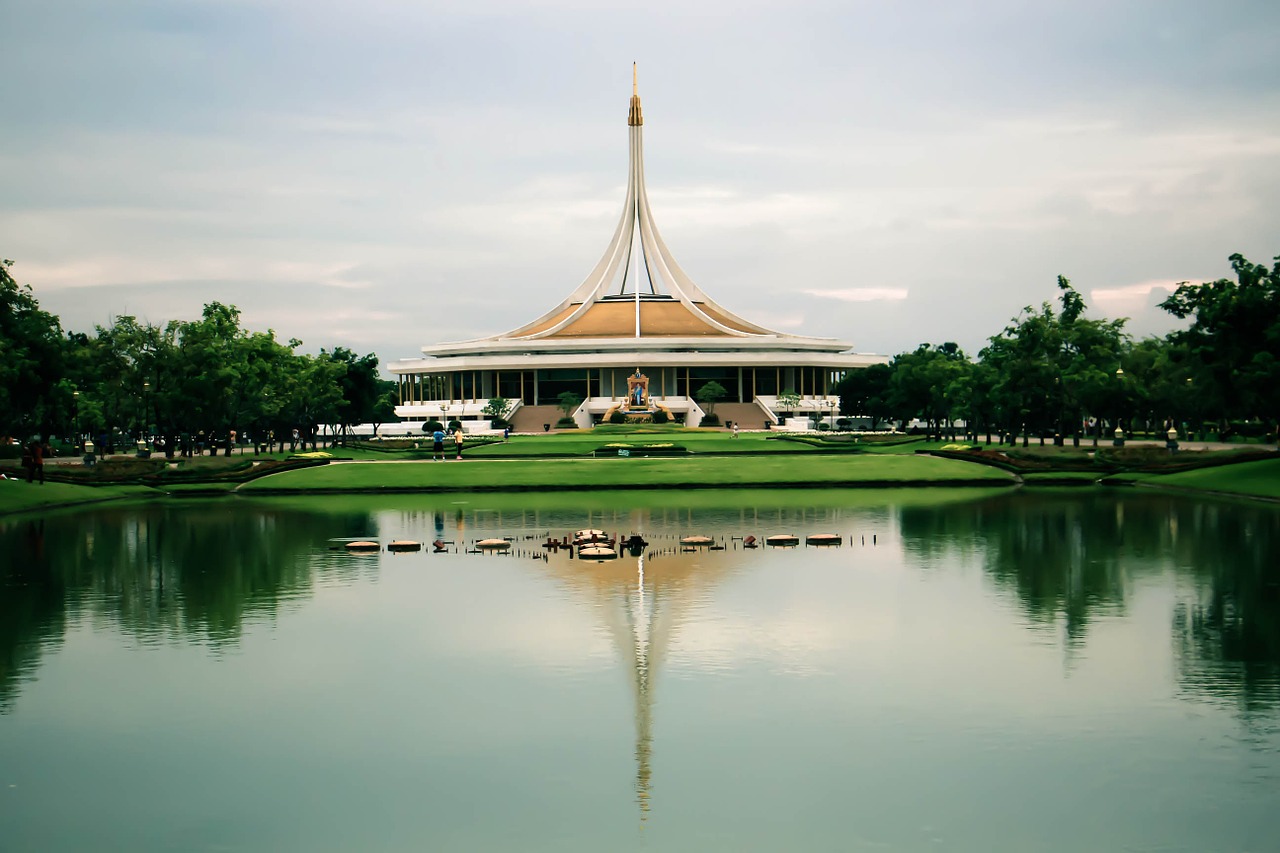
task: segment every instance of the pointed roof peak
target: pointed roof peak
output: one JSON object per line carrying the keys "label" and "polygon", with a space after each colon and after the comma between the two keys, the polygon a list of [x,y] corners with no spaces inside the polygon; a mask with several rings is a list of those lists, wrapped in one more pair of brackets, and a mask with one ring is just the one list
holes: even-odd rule
{"label": "pointed roof peak", "polygon": [[638,95],[638,72],[637,63],[633,62],[633,92],[630,102],[630,106],[628,118],[628,125],[634,127],[638,127],[643,125],[643,119],[641,110],[640,99]]}

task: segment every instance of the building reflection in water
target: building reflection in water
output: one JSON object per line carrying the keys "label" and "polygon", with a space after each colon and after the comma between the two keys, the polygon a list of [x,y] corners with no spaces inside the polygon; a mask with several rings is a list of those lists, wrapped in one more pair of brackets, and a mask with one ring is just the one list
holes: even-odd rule
{"label": "building reflection in water", "polygon": [[593,608],[602,618],[627,676],[632,695],[635,737],[635,792],[641,823],[647,819],[652,804],[655,683],[675,637],[694,612],[710,598],[710,594],[740,563],[744,552],[732,550],[682,549],[673,543],[678,534],[662,531],[646,535],[653,527],[648,511],[637,510],[631,517],[629,530],[655,540],[640,557],[631,557],[624,549],[617,560],[599,561],[572,559],[563,551],[550,555],[545,566],[558,580],[592,602]]}

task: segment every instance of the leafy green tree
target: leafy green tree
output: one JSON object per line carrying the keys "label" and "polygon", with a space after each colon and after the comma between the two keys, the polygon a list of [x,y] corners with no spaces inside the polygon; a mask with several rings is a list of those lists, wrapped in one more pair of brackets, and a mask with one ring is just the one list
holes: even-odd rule
{"label": "leafy green tree", "polygon": [[710,418],[715,418],[714,411],[715,404],[729,396],[727,390],[719,383],[713,380],[701,386],[694,394],[694,398],[698,403],[705,404],[706,415]]}
{"label": "leafy green tree", "polygon": [[502,397],[494,397],[490,398],[483,410],[483,414],[492,421],[505,423],[507,415],[512,405],[511,401]]}
{"label": "leafy green tree", "polygon": [[927,422],[929,435],[941,438],[944,427],[950,427],[959,404],[963,381],[970,367],[967,357],[955,343],[949,342],[936,346],[922,343],[914,352],[900,354],[893,359],[889,390],[889,405],[895,416],[905,421],[918,418]]}
{"label": "leafy green tree", "polygon": [[31,432],[47,433],[66,420],[67,413],[58,409],[52,390],[63,374],[65,347],[60,322],[56,316],[42,310],[29,285],[17,285],[9,271],[14,262],[0,259],[0,435],[18,435],[24,438]]}
{"label": "leafy green tree", "polygon": [[991,387],[993,416],[1011,437],[1021,429],[1041,434],[1075,435],[1077,443],[1086,410],[1098,413],[1115,389],[1114,375],[1127,339],[1123,329],[1125,320],[1093,320],[1083,317],[1086,307],[1083,299],[1066,278],[1059,275],[1057,283],[1061,293],[1059,310],[1046,301],[1038,310],[1028,307],[1001,333],[991,338],[979,357],[996,378]]}
{"label": "leafy green tree", "polygon": [[382,424],[390,423],[396,420],[395,408],[398,400],[398,387],[394,381],[379,379],[381,391],[377,401],[371,413],[370,421],[374,426],[375,434],[377,434]]}
{"label": "leafy green tree", "polygon": [[571,414],[582,402],[582,397],[575,392],[571,391],[563,391],[557,397],[557,404],[563,413],[564,418],[569,418]]}
{"label": "leafy green tree", "polygon": [[892,369],[888,364],[876,364],[863,369],[850,371],[835,385],[835,393],[840,397],[840,411],[845,417],[862,416],[870,418],[872,430],[877,429],[880,422],[889,416],[888,398]]}
{"label": "leafy green tree", "polygon": [[1201,375],[1205,381],[1191,383],[1203,392],[1216,387],[1222,398],[1216,401],[1222,418],[1256,418],[1273,424],[1280,413],[1280,296],[1280,255],[1271,267],[1252,263],[1236,252],[1229,259],[1237,280],[1224,279],[1198,284],[1184,282],[1160,306],[1178,318],[1193,320],[1189,328],[1170,336],[1171,342],[1184,348],[1189,359],[1188,373]]}
{"label": "leafy green tree", "polygon": [[776,396],[776,402],[780,411],[787,412],[793,412],[799,405],[801,401],[801,397],[792,389],[787,389]]}
{"label": "leafy green tree", "polygon": [[371,353],[359,358],[351,349],[338,346],[328,355],[333,362],[345,365],[345,370],[339,380],[342,400],[337,409],[337,416],[343,435],[348,434],[352,426],[372,421],[375,407],[383,390],[379,376],[379,364],[377,356]]}

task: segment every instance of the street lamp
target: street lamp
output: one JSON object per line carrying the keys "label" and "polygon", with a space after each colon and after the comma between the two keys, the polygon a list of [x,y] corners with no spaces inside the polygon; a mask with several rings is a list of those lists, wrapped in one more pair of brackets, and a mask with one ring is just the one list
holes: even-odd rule
{"label": "street lamp", "polygon": [[148,417],[149,401],[149,393],[150,385],[149,381],[144,381],[143,388],[143,415],[142,422],[143,432],[142,437],[143,441],[148,441],[149,435]]}
{"label": "street lamp", "polygon": [[78,402],[80,393],[77,389],[73,391],[73,422],[72,426],[74,434],[72,444],[78,450],[79,447],[80,433],[78,418]]}

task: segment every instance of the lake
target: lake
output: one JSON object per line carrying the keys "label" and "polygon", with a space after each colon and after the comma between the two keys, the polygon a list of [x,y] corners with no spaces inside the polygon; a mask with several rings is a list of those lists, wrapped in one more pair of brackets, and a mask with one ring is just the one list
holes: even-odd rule
{"label": "lake", "polygon": [[[1280,507],[1124,490],[912,490],[610,493],[172,500],[0,519],[0,849],[7,851],[1083,851],[1276,851],[1280,840]],[[585,527],[646,537],[644,557],[592,562],[541,545]],[[347,554],[353,539],[445,541],[443,552]],[[839,534],[839,547],[745,547],[745,536]],[[508,554],[473,553],[475,541],[508,537]],[[681,547],[684,535],[712,536],[717,549]]]}

